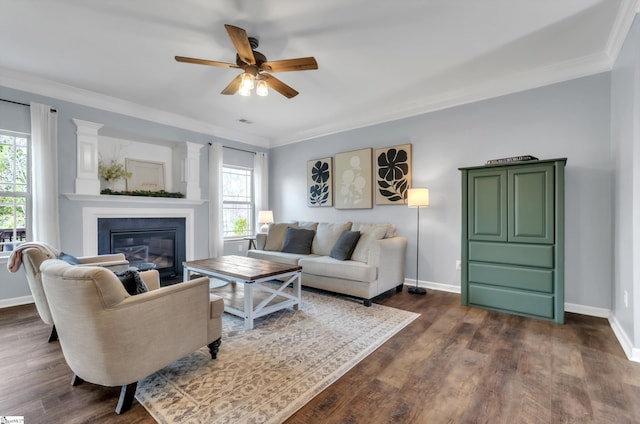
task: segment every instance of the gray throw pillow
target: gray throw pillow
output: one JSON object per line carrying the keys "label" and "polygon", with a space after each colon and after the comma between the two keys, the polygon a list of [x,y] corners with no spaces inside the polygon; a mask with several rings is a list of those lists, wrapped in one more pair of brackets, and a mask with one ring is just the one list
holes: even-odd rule
{"label": "gray throw pillow", "polygon": [[338,240],[332,249],[330,253],[330,257],[340,260],[349,260],[351,257],[355,248],[360,237],[360,231],[344,231],[340,236]]}
{"label": "gray throw pillow", "polygon": [[284,245],[281,251],[287,253],[306,254],[310,254],[315,231],[306,229],[294,228],[289,227],[287,230]]}
{"label": "gray throw pillow", "polygon": [[140,276],[138,271],[129,269],[121,272],[115,272],[115,275],[119,278],[123,285],[126,291],[131,295],[135,295],[143,293],[149,291],[147,286]]}

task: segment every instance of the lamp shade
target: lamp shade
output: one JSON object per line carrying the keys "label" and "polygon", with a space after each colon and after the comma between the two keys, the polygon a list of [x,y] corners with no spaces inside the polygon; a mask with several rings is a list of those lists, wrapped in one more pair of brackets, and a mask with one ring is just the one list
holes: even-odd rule
{"label": "lamp shade", "polygon": [[261,210],[260,212],[259,210],[258,223],[260,224],[264,224],[260,227],[259,232],[264,233],[268,232],[269,226],[267,225],[274,222],[273,212],[269,210]]}
{"label": "lamp shade", "polygon": [[408,206],[413,208],[416,207],[424,207],[429,206],[429,190],[426,188],[409,188],[408,191],[408,195],[407,202]]}
{"label": "lamp shade", "polygon": [[258,222],[262,224],[267,223],[273,223],[274,221],[273,212],[269,210],[261,210],[263,211],[259,211],[259,213]]}

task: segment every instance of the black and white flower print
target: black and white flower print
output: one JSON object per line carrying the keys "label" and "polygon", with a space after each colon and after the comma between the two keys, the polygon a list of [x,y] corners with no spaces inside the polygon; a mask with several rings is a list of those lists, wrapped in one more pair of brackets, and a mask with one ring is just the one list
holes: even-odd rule
{"label": "black and white flower print", "polygon": [[391,148],[378,155],[377,160],[378,169],[377,182],[377,187],[379,194],[385,198],[389,202],[402,202],[406,198],[409,185],[409,156],[407,151],[402,149]]}
{"label": "black and white flower print", "polygon": [[330,190],[330,174],[329,163],[325,161],[317,160],[311,170],[312,183],[309,188],[309,204],[312,206],[321,206],[326,204],[329,202]]}

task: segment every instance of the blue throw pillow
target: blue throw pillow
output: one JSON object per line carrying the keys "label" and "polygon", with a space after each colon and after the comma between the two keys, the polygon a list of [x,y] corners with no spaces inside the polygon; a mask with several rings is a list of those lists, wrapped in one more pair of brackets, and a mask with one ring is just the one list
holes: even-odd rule
{"label": "blue throw pillow", "polygon": [[351,257],[354,251],[361,234],[359,231],[349,231],[347,230],[342,233],[330,252],[330,257],[340,260],[349,260]]}
{"label": "blue throw pillow", "polygon": [[77,258],[69,254],[67,254],[63,252],[62,251],[58,257],[58,259],[62,260],[72,265],[78,265],[83,263]]}
{"label": "blue throw pillow", "polygon": [[311,254],[311,248],[314,236],[315,236],[315,231],[307,229],[289,227],[287,230],[284,245],[281,251],[286,253],[307,254]]}

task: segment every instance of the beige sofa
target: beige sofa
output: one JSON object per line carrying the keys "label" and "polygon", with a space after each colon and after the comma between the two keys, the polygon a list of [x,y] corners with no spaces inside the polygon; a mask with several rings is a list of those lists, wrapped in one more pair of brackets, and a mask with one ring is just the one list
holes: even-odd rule
{"label": "beige sofa", "polygon": [[[256,249],[247,251],[249,257],[302,266],[302,285],[325,290],[363,299],[365,306],[370,306],[372,298],[392,289],[401,292],[405,276],[405,262],[407,239],[397,235],[395,225],[391,224],[348,222],[337,223],[315,222],[291,222],[287,223],[271,224],[267,234],[256,234]],[[315,230],[309,254],[282,252],[287,239],[287,228]],[[330,255],[344,231],[360,231],[360,237],[350,258],[346,260],[336,259]]]}

